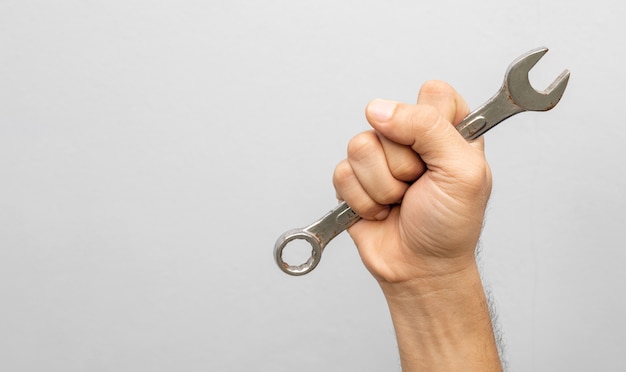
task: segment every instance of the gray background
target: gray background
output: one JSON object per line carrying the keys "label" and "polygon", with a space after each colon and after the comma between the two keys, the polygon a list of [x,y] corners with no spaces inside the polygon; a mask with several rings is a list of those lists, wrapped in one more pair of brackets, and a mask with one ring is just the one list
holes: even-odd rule
{"label": "gray background", "polygon": [[363,113],[366,103],[376,97],[413,102],[423,81],[442,78],[455,86],[475,108],[497,91],[508,63],[527,50],[544,45],[552,49],[531,73],[531,82],[542,89],[566,67],[573,75],[563,100],[552,112],[519,114],[486,136],[495,183],[482,241],[482,270],[497,307],[509,365],[515,371],[623,371],[626,324],[623,217],[626,208],[624,158],[624,5],[617,1],[264,1],[0,1],[0,371],[386,371],[399,369],[394,334],[382,293],[363,267],[348,235],[339,236],[326,250],[321,266],[308,276],[293,279],[279,271],[271,258],[274,241],[285,230],[313,222],[336,204],[330,177],[352,135],[368,129]]}

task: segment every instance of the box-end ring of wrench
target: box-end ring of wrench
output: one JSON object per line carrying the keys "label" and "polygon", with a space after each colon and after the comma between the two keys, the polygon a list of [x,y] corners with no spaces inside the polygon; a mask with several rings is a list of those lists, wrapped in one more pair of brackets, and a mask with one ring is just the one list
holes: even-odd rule
{"label": "box-end ring of wrench", "polygon": [[[530,84],[528,74],[531,69],[545,54],[549,50],[544,47],[532,50],[519,57],[508,67],[502,87],[491,99],[467,116],[456,128],[467,141],[475,140],[502,121],[518,113],[525,111],[547,111],[555,107],[560,100],[566,88],[571,73],[566,69],[543,91],[536,91]],[[318,264],[325,246],[335,237],[362,218],[343,201],[323,217],[307,227],[289,230],[280,236],[274,247],[274,254],[276,262],[281,270],[288,274],[296,276],[306,274],[313,270]],[[296,239],[301,239],[306,241],[310,244],[312,249],[310,258],[304,263],[299,265],[290,265],[283,260],[283,251],[287,244]]]}

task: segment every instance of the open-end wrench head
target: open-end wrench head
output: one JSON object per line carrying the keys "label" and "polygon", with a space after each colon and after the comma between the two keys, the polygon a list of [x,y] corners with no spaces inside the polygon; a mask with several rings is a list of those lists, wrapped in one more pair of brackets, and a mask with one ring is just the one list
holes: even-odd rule
{"label": "open-end wrench head", "polygon": [[570,74],[568,70],[564,70],[545,90],[541,91],[535,90],[530,83],[528,74],[532,67],[547,53],[548,49],[544,47],[532,50],[516,59],[509,67],[506,74],[505,87],[512,101],[521,108],[530,111],[546,111],[554,108],[561,98],[566,88]]}

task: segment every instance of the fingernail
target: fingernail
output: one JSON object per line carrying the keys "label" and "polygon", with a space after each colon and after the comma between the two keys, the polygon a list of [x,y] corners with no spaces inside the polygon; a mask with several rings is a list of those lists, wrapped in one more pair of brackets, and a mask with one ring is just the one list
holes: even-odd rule
{"label": "fingernail", "polygon": [[379,122],[385,122],[389,120],[392,116],[395,110],[396,106],[396,102],[378,99],[371,102],[368,106],[368,112],[370,116],[374,119]]}
{"label": "fingernail", "polygon": [[386,208],[380,212],[375,216],[375,220],[380,221],[385,220],[389,214],[389,208]]}

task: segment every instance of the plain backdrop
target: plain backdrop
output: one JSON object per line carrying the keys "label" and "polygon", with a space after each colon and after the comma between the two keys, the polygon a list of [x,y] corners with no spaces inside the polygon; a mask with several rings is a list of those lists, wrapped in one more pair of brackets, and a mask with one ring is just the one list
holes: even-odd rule
{"label": "plain backdrop", "polygon": [[475,108],[497,91],[509,62],[530,49],[546,45],[551,50],[530,73],[532,84],[542,90],[566,67],[573,73],[562,102],[551,112],[519,114],[487,134],[487,155],[494,172],[494,187],[482,240],[481,266],[486,285],[495,303],[509,369],[516,371],[625,371],[626,291],[624,224],[626,177],[624,166],[625,7],[619,1],[494,1],[314,1],[166,0],[82,1],[4,0],[0,2],[0,371],[398,371],[399,365],[394,333],[383,295],[362,265],[350,238],[344,233],[328,246],[320,266],[308,276],[293,278],[279,271],[272,259],[273,243],[284,230],[309,224],[337,205],[330,177],[352,136],[369,128],[363,114],[367,102],[378,97],[414,103],[420,84],[433,78],[450,82]]}

